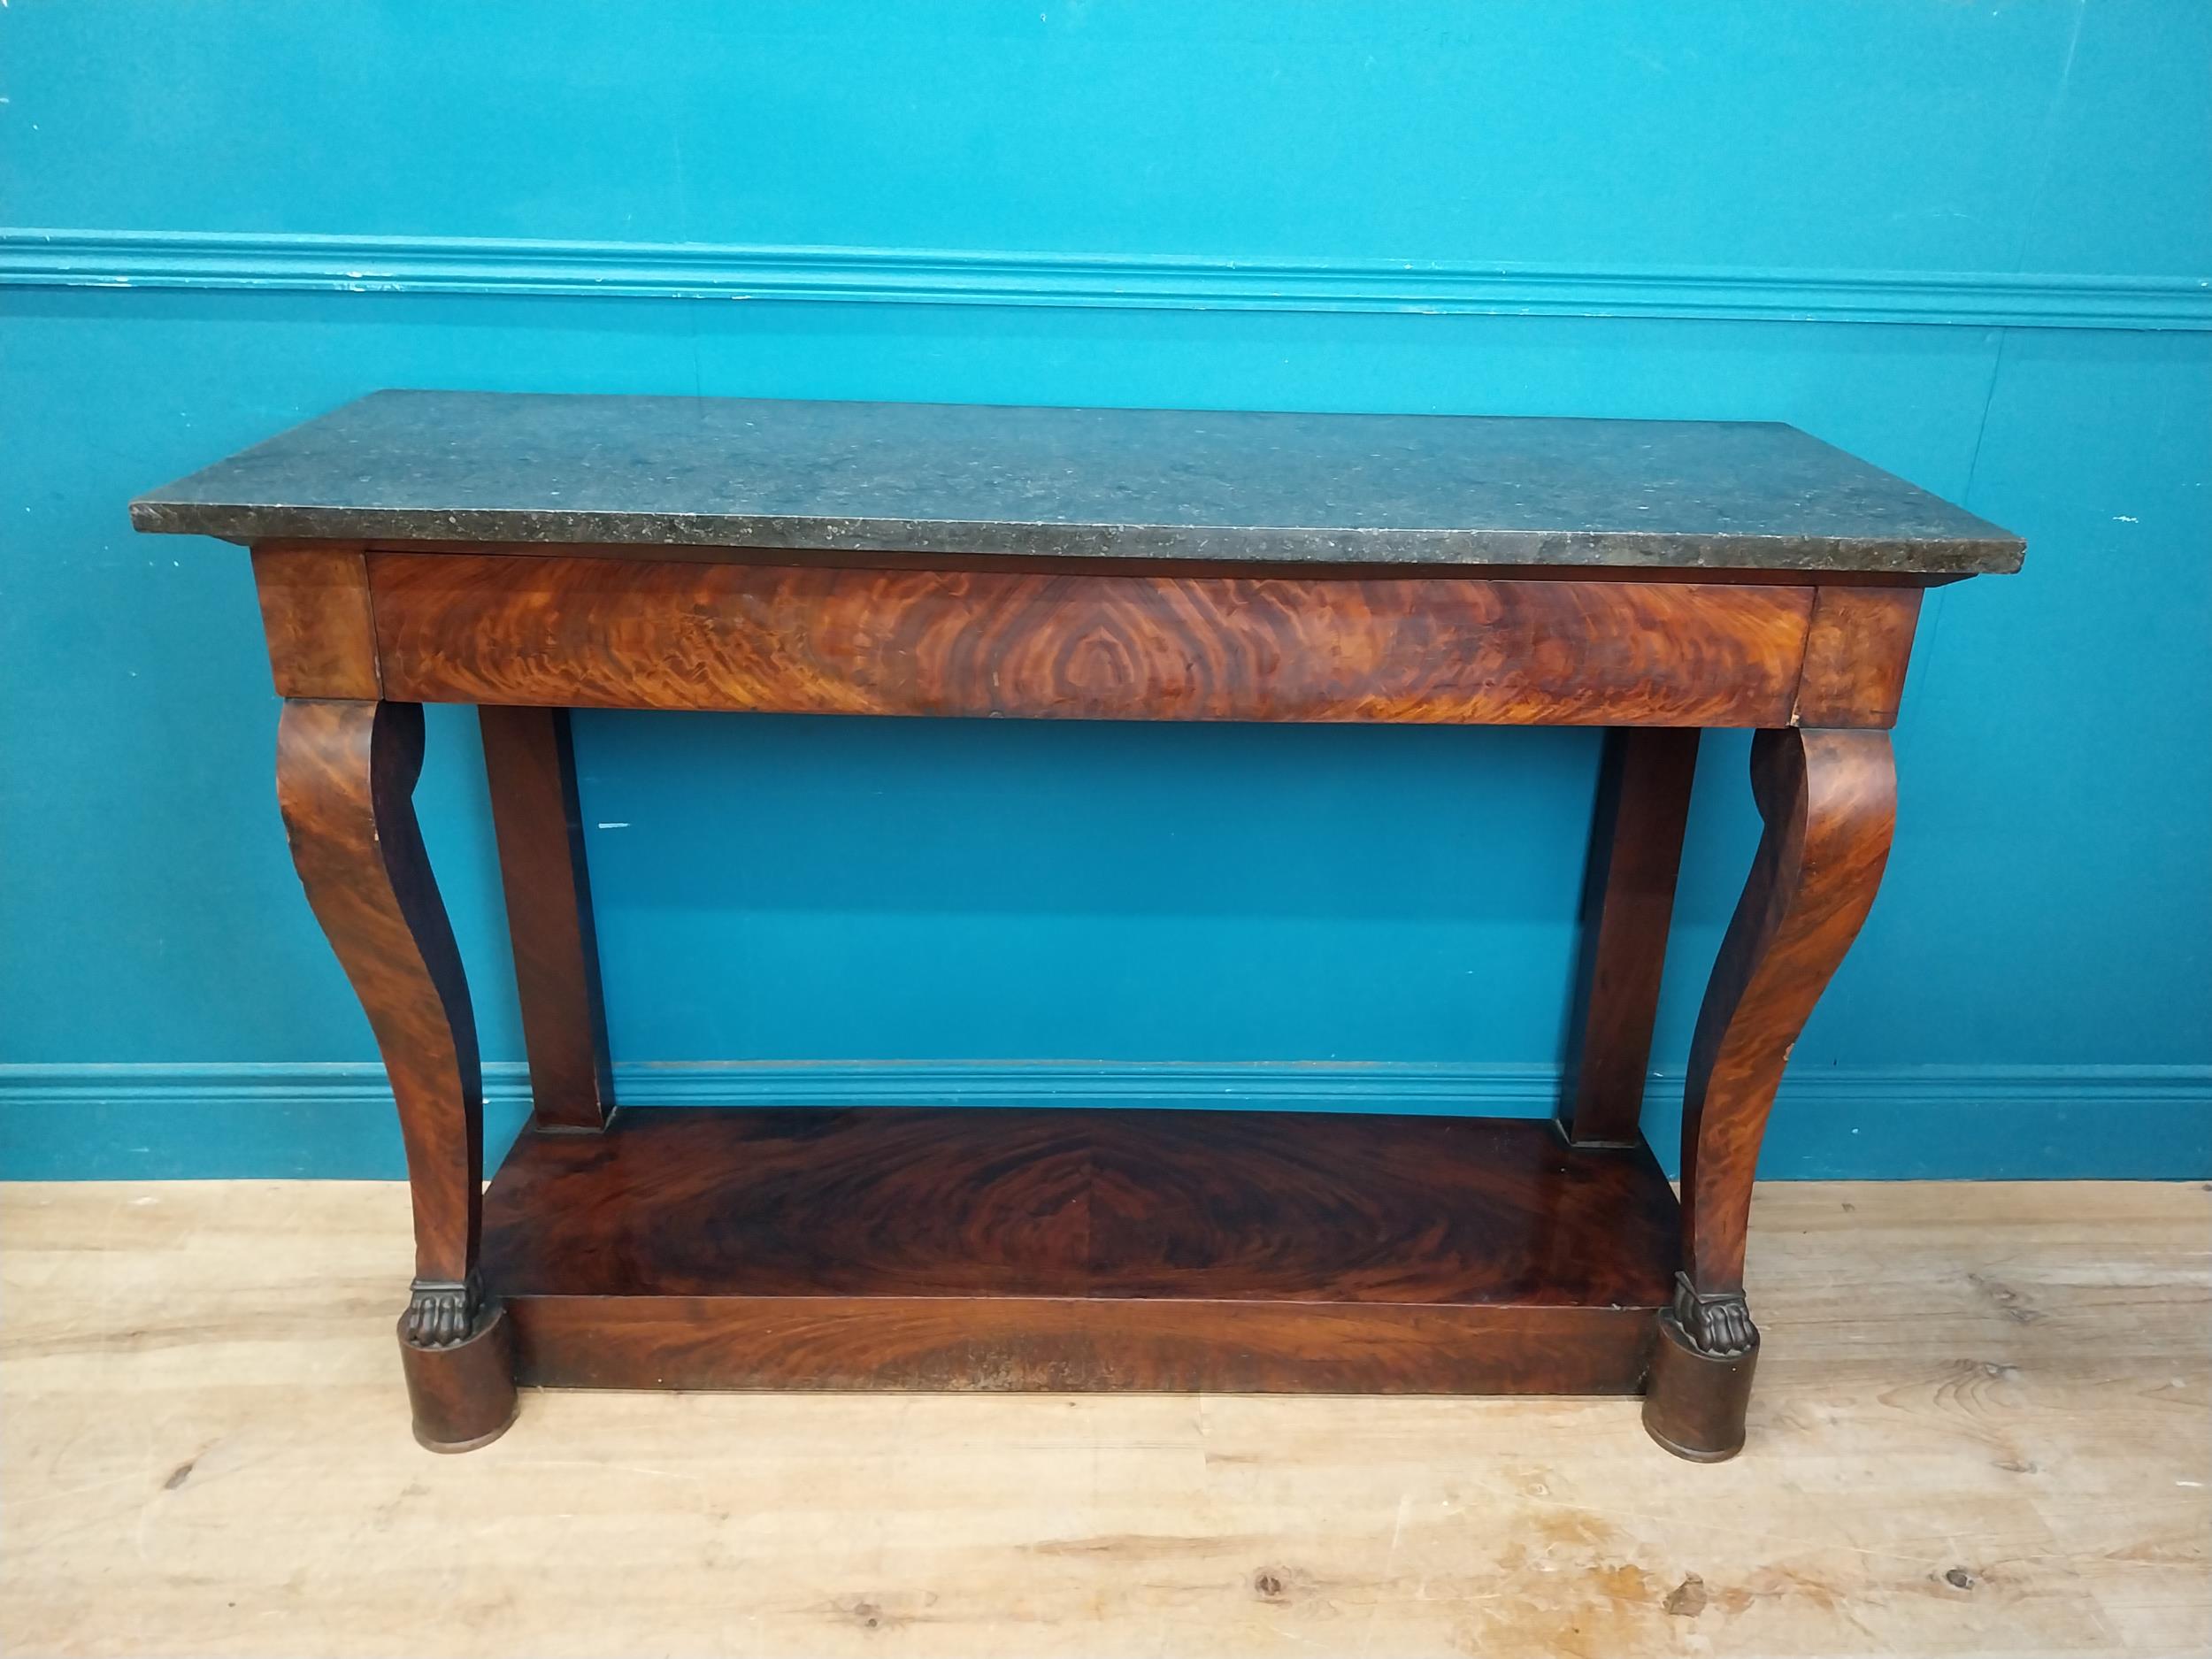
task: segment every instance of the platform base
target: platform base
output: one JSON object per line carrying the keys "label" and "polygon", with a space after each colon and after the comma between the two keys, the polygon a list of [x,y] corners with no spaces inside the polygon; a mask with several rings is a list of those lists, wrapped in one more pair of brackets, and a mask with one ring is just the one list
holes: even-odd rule
{"label": "platform base", "polygon": [[626,1110],[604,1135],[524,1133],[487,1194],[484,1280],[514,1325],[518,1379],[537,1386],[621,1388],[1633,1394],[1641,1386],[1653,1320],[1669,1295],[1679,1230],[1676,1201],[1648,1149],[1570,1148],[1544,1121],[1244,1112],[857,1109]]}

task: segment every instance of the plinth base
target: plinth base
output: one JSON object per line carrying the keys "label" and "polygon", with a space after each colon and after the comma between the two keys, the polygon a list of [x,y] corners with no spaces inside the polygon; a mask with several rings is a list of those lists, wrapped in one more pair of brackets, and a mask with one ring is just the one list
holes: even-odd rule
{"label": "plinth base", "polygon": [[1634,1394],[1641,1385],[1653,1319],[1670,1296],[1679,1231],[1677,1202],[1647,1148],[1570,1149],[1545,1121],[1225,1110],[626,1110],[603,1135],[524,1133],[487,1194],[483,1279],[514,1326],[517,1379],[538,1386],[617,1388]]}

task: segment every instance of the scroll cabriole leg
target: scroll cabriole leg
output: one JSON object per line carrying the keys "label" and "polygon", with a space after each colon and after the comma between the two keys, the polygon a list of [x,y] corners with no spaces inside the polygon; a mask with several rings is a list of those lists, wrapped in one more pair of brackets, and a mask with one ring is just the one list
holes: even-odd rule
{"label": "scroll cabriole leg", "polygon": [[614,1105],[591,901],[567,710],[485,705],[479,710],[537,1129],[596,1131],[606,1127]]}
{"label": "scroll cabriole leg", "polygon": [[1665,1448],[1697,1461],[1721,1461],[1741,1449],[1745,1411],[1759,1340],[1742,1291],[1747,1230],[1756,1158],[1780,1077],[1799,1033],[1870,911],[1887,857],[1895,818],[1895,780],[1889,735],[1883,730],[1787,730],[1759,732],[1752,754],[1753,789],[1766,826],[1747,885],[1725,934],[1695,1029],[1686,1095],[1682,1158],[1684,1253],[1672,1307],[1662,1312],[1643,1414],[1647,1428]]}
{"label": "scroll cabriole leg", "polygon": [[506,1323],[500,1310],[485,1306],[477,1271],[481,1212],[481,1084],[473,1020],[457,950],[430,870],[411,800],[423,756],[423,717],[419,704],[361,701],[288,699],[279,725],[278,793],[293,858],[308,898],[372,1025],[393,1091],[405,1145],[416,1235],[416,1277],[399,1332],[419,1440],[436,1450],[464,1450],[498,1436],[516,1408]]}

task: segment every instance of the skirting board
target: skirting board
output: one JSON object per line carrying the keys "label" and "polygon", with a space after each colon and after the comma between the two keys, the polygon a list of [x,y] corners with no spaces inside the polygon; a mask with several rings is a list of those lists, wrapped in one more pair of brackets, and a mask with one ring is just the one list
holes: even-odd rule
{"label": "skirting board", "polygon": [[[2200,1179],[2212,1176],[2212,1066],[1806,1068],[1786,1079],[1765,1146],[1761,1174],[1767,1179]],[[373,1064],[0,1064],[0,1179],[399,1178],[405,1173],[396,1119],[380,1069]],[[616,1099],[629,1105],[846,1105],[1173,1107],[1505,1116],[1547,1116],[1557,1093],[1556,1068],[1540,1064],[1275,1063],[883,1062],[618,1063]],[[503,1150],[526,1115],[526,1078],[517,1062],[486,1066],[487,1144]],[[1681,1078],[1655,1074],[1646,1097],[1646,1130],[1671,1174],[1679,1120]]]}

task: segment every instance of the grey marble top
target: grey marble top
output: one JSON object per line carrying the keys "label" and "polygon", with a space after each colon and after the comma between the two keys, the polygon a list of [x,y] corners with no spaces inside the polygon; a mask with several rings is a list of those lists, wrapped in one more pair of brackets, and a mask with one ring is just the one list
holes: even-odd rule
{"label": "grey marble top", "polygon": [[385,390],[358,400],[133,502],[136,528],[230,538],[666,545],[1240,561],[1723,568],[1949,574],[2017,569],[2020,538],[1790,426],[1761,423],[1222,412]]}

